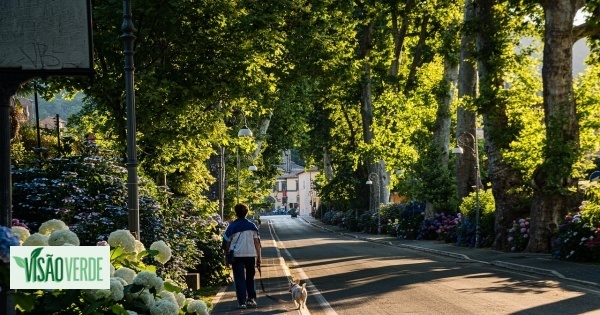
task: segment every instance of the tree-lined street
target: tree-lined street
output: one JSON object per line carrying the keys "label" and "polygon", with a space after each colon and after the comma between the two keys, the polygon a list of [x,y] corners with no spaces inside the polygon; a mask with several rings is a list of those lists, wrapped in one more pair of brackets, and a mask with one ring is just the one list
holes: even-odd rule
{"label": "tree-lined street", "polygon": [[[293,278],[305,282],[304,274],[337,314],[531,314],[600,314],[600,289],[570,282],[524,272],[502,269],[489,265],[355,239],[326,231],[309,224],[302,219],[293,219],[288,216],[264,217],[264,224],[270,221],[282,247],[292,256],[284,256]],[[311,314],[324,314],[312,291],[308,305]]]}

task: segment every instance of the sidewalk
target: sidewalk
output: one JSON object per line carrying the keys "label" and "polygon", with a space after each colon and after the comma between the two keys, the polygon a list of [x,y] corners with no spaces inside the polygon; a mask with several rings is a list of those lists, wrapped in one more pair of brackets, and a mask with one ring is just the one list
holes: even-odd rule
{"label": "sidewalk", "polygon": [[[290,273],[283,260],[269,230],[268,222],[263,222],[259,228],[261,237],[262,249],[262,277],[257,271],[255,281],[257,296],[257,308],[238,309],[238,304],[233,283],[223,287],[213,301],[213,306],[212,315],[221,314],[301,314],[305,315],[310,314],[306,308],[300,311],[294,308],[290,293],[288,291],[291,278]],[[260,280],[261,278],[265,291],[263,291]]]}
{"label": "sidewalk", "polygon": [[600,288],[600,265],[567,262],[552,259],[550,254],[513,253],[497,251],[489,249],[482,249],[462,247],[436,241],[424,240],[404,240],[389,236],[368,234],[359,232],[352,232],[342,228],[325,224],[311,217],[301,217],[307,222],[316,227],[335,233],[367,241],[408,248],[456,258],[488,264],[508,269],[559,278]]}

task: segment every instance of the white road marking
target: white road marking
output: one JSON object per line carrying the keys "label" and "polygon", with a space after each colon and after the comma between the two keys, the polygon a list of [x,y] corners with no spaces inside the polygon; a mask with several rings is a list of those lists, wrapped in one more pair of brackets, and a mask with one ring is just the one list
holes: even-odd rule
{"label": "white road marking", "polygon": [[[320,306],[327,315],[337,315],[337,314],[330,305],[317,288],[315,287],[296,261],[293,258],[287,249],[282,244],[273,228],[271,220],[269,222],[269,229],[273,237],[273,241],[274,241],[281,264],[287,277],[288,277],[291,282],[292,280],[291,274],[286,264],[284,259],[280,253],[280,249],[284,251],[289,258],[290,264],[294,266],[297,270],[301,278],[303,278],[307,285],[307,288],[310,293],[318,302]],[[310,314],[307,308],[299,310],[301,314]]]}

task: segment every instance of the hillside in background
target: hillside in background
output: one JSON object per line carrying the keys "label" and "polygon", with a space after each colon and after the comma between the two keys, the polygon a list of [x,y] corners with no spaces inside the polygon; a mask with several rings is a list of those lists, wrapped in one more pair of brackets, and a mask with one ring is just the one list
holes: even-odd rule
{"label": "hillside in background", "polygon": [[[47,101],[39,97],[38,98],[38,103],[40,119],[41,120],[49,116],[55,116],[57,113],[61,119],[67,121],[70,116],[80,111],[83,105],[83,99],[84,95],[82,93],[78,93],[74,98],[70,100],[64,99],[62,94],[58,92],[53,100]],[[30,108],[30,116],[31,120],[35,121],[35,108]],[[27,97],[32,100],[35,99],[33,95]]]}

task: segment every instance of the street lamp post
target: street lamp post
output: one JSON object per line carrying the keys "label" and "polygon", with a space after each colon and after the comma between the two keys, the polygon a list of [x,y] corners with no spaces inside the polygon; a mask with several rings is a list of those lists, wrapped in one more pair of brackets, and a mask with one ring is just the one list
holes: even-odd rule
{"label": "street lamp post", "polygon": [[[238,133],[238,137],[241,138],[247,137],[252,138],[253,134],[251,130],[247,127],[247,124],[246,117],[243,111],[239,109],[235,109],[234,112],[242,115],[244,125],[243,126],[239,131]],[[239,143],[236,147],[236,204],[239,204],[239,174],[240,170],[239,149]]]}
{"label": "street lamp post", "polygon": [[[452,151],[453,154],[463,154],[464,150],[461,146],[461,144],[470,148],[474,154],[476,162],[475,165],[475,182],[476,215],[476,234],[475,247],[480,247],[480,216],[479,191],[480,176],[479,169],[478,141],[477,137],[472,134],[468,132],[464,132],[457,137],[457,145]],[[460,139],[468,136],[473,139],[473,147],[469,147],[466,142]]]}
{"label": "street lamp post", "polygon": [[[381,234],[381,226],[380,205],[380,183],[378,175],[375,173],[370,173],[368,179],[366,183],[368,185],[372,185],[374,180],[378,181],[377,182],[377,205],[376,205],[378,221],[377,232],[378,235]],[[371,199],[370,197],[370,201],[369,206],[371,206]],[[370,191],[370,195],[371,197],[371,192]]]}
{"label": "street lamp post", "polygon": [[128,174],[127,179],[128,203],[128,229],[138,241],[140,237],[139,213],[138,186],[138,180],[137,169],[138,165],[136,147],[136,119],[135,113],[134,64],[134,41],[137,37],[133,34],[135,30],[132,19],[131,0],[124,0],[123,4],[124,8],[122,29],[123,33],[121,37],[124,43],[124,47],[123,51],[125,64],[124,68],[125,72],[126,111],[127,123],[127,166]]}

